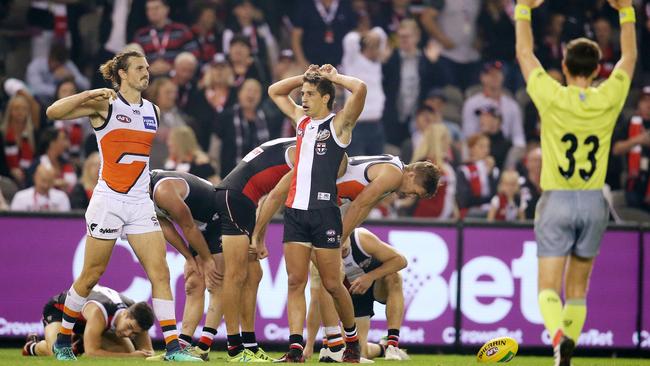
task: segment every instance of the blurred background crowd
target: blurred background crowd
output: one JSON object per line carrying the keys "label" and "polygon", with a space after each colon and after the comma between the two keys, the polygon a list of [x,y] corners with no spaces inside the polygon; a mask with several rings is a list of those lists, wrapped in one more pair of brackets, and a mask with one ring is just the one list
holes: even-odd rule
{"label": "blurred background crowd", "polygon": [[[296,136],[290,124],[267,96],[266,87],[278,80],[303,73],[307,65],[331,63],[341,72],[362,79],[368,86],[367,100],[348,151],[349,156],[391,153],[406,161],[431,160],[445,172],[438,194],[432,200],[388,197],[372,212],[372,218],[408,216],[447,219],[474,217],[510,221],[532,219],[540,190],[541,151],[539,144],[539,114],[528,96],[515,57],[515,41],[512,0],[74,0],[4,1],[0,5],[0,210],[63,211],[86,208],[98,177],[99,159],[96,140],[86,118],[66,122],[48,120],[44,111],[53,101],[91,88],[108,87],[97,71],[99,65],[126,48],[143,51],[151,67],[151,82],[145,96],[161,109],[160,127],[151,153],[151,168],[185,171],[218,183],[249,150],[272,138]],[[636,0],[640,61],[627,102],[613,135],[606,190],[613,210],[612,220],[648,220],[650,212],[650,0]],[[549,0],[533,13],[535,52],[548,72],[562,83],[561,63],[563,48],[567,41],[583,35],[596,41],[603,51],[599,79],[608,77],[620,55],[617,12],[603,0]],[[338,91],[334,110],[344,104],[345,93]]]}

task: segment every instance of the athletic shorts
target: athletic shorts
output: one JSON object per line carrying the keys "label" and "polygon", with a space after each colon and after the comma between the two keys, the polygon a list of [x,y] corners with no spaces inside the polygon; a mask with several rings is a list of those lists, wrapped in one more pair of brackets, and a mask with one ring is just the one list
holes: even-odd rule
{"label": "athletic shorts", "polygon": [[[63,311],[65,299],[65,293],[62,293],[53,297],[47,302],[43,308],[42,315],[42,323],[44,327],[52,323],[58,322],[62,322],[63,316]],[[81,321],[77,321],[73,329],[73,333],[78,334],[82,334],[85,328],[85,324]]]}
{"label": "athletic shorts", "polygon": [[284,212],[284,232],[283,243],[292,242],[309,243],[315,248],[328,249],[339,248],[342,231],[342,223],[340,209],[336,207],[307,210],[301,210],[290,208],[286,208]]}
{"label": "athletic shorts", "polygon": [[247,235],[250,239],[255,227],[256,217],[256,206],[249,198],[239,191],[227,189],[218,189],[215,193],[217,204],[217,209],[220,216],[221,224],[221,229],[222,235]]}
{"label": "athletic shorts", "polygon": [[[208,245],[209,250],[211,254],[219,254],[223,251],[221,243],[221,226],[220,222],[216,222],[207,225],[206,229],[201,232],[205,240]],[[199,254],[190,246],[190,250],[193,257],[195,257]]]}
{"label": "athletic shorts", "polygon": [[354,313],[355,317],[370,317],[374,316],[374,303],[375,301],[386,304],[376,299],[374,295],[375,285],[376,282],[374,282],[365,293],[360,295],[351,295],[352,300],[354,309]]}
{"label": "athletic shorts", "polygon": [[153,202],[149,199],[135,203],[119,201],[108,195],[95,193],[92,197],[86,211],[85,216],[87,227],[87,235],[99,239],[116,239],[125,234],[141,234],[158,231],[161,231],[160,225],[156,216]]}
{"label": "athletic shorts", "polygon": [[543,192],[536,206],[535,221],[535,233],[537,244],[537,253],[539,257],[556,257],[573,255],[584,258],[593,258],[598,254],[603,234],[607,227],[609,218],[609,208],[601,190],[577,191],[559,190]]}

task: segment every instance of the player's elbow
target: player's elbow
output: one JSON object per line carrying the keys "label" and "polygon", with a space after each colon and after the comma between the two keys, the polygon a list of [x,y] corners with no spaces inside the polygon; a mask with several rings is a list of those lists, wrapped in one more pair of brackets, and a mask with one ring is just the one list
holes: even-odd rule
{"label": "player's elbow", "polygon": [[46,115],[49,120],[56,120],[61,118],[61,117],[58,112],[56,106],[56,104],[52,104],[54,105],[49,106],[46,111]]}
{"label": "player's elbow", "polygon": [[367,93],[367,87],[366,83],[360,80],[359,79],[359,83],[357,87],[356,93],[365,98],[365,97]]}

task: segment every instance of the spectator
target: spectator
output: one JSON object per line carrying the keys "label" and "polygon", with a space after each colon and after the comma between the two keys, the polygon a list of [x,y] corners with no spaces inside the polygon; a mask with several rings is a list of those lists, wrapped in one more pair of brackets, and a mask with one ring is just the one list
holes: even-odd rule
{"label": "spectator", "polygon": [[4,196],[0,190],[0,211],[5,211],[9,209],[9,206],[8,206],[4,197]]}
{"label": "spectator", "polygon": [[[638,24],[640,24],[640,30],[639,37],[641,45],[650,45],[650,0],[643,0],[641,10],[636,14],[639,14],[639,19]],[[650,47],[644,46],[639,49],[641,61],[642,69],[645,79],[643,80],[647,83],[650,83]]]}
{"label": "spectator", "polygon": [[29,99],[22,94],[17,94],[9,100],[0,127],[0,148],[2,148],[5,158],[6,169],[9,173],[12,179],[20,186],[25,185],[25,170],[30,167],[33,161],[35,152],[35,133],[34,118],[37,118],[31,112]]}
{"label": "spectator", "polygon": [[409,121],[413,120],[413,115],[424,92],[428,91],[436,80],[433,63],[436,59],[430,59],[428,53],[421,51],[418,47],[421,32],[416,22],[410,18],[400,22],[398,30],[398,47],[387,60],[383,67],[383,89],[386,95],[383,119],[386,139],[388,143],[400,147],[409,136]]}
{"label": "spectator", "polygon": [[501,113],[502,118],[501,129],[505,137],[510,140],[515,148],[511,153],[507,160],[506,167],[514,167],[516,163],[524,153],[525,141],[521,109],[515,100],[504,92],[503,85],[504,78],[502,70],[503,64],[498,61],[485,63],[482,67],[481,78],[482,92],[474,95],[467,99],[463,106],[462,116],[463,120],[462,122],[463,132],[465,136],[470,136],[480,131],[479,115],[476,111],[490,105],[496,105]]}
{"label": "spectator", "polygon": [[272,79],[274,83],[282,79],[282,75],[289,73],[294,73],[302,71],[301,66],[297,64],[295,56],[291,49],[285,49],[280,52],[278,62],[273,66]]}
{"label": "spectator", "polygon": [[262,86],[257,80],[251,79],[247,79],[242,85],[238,93],[238,100],[236,104],[224,113],[215,129],[216,134],[221,140],[222,144],[220,157],[221,177],[224,178],[247,153],[262,143],[269,140],[269,132],[267,118],[260,106],[262,95]]}
{"label": "spectator", "polygon": [[70,201],[72,209],[85,209],[87,208],[98,180],[99,175],[100,161],[99,153],[96,152],[89,155],[85,160],[83,165],[82,174],[79,182],[77,182],[69,194]]}
{"label": "spectator", "polygon": [[599,62],[600,68],[598,75],[598,78],[607,79],[612,72],[616,63],[620,57],[620,46],[616,43],[611,23],[605,17],[600,17],[593,21],[592,25],[594,32],[595,40],[600,48],[601,52],[601,57]]}
{"label": "spectator", "polygon": [[496,166],[503,171],[506,158],[512,146],[512,142],[505,138],[501,129],[501,115],[496,106],[486,105],[476,110],[475,114],[479,117],[480,131],[481,133],[489,138],[490,142],[490,155],[494,158]]}
{"label": "spectator", "polygon": [[520,190],[522,199],[526,202],[526,208],[525,213],[526,219],[534,219],[535,209],[542,192],[540,184],[541,173],[542,155],[541,149],[539,147],[530,148],[525,160],[525,171]]}
{"label": "spectator", "polygon": [[303,65],[316,64],[330,64],[335,66],[340,64],[343,52],[342,40],[345,35],[355,28],[356,22],[356,16],[348,0],[316,0],[312,1],[298,1],[296,11],[292,20],[294,27],[291,34],[291,44],[299,64]]}
{"label": "spectator", "polygon": [[195,21],[191,27],[192,32],[199,48],[199,54],[198,58],[201,64],[204,65],[212,61],[214,55],[220,52],[217,41],[218,35],[217,24],[218,26],[216,11],[212,4],[206,2],[199,5],[196,9]]}
{"label": "spectator", "polygon": [[444,125],[440,124],[431,124],[425,131],[421,142],[417,145],[413,155],[412,162],[428,160],[434,163],[441,171],[441,176],[438,189],[436,195],[430,198],[424,199],[404,198],[396,202],[397,207],[401,211],[403,216],[422,217],[428,217],[440,219],[448,219],[457,217],[458,212],[455,201],[456,183],[456,175],[453,167],[449,164],[447,152],[451,149],[451,139],[448,131]]}
{"label": "spectator", "polygon": [[238,34],[247,38],[251,47],[251,54],[259,60],[262,65],[266,65],[265,74],[270,74],[270,68],[267,67],[275,64],[278,58],[278,46],[269,26],[264,19],[264,13],[253,4],[252,0],[236,0],[234,5],[231,18],[226,28],[223,33],[223,51],[228,55],[230,43],[234,36]]}
{"label": "spectator", "polygon": [[399,30],[403,21],[408,19],[408,20],[413,21],[418,28],[418,32],[420,32],[420,27],[417,23],[416,15],[411,12],[410,8],[411,4],[411,0],[393,0],[384,2],[379,10],[379,13],[376,18],[378,23],[384,30],[388,37],[390,45],[397,48],[399,44]]}
{"label": "spectator", "polygon": [[478,79],[478,62],[481,56],[476,48],[477,28],[477,18],[481,5],[481,1],[445,1],[441,10],[434,9],[435,20],[432,35],[441,43],[444,48],[439,62],[442,75],[445,79],[445,85],[449,84],[457,86],[463,90],[475,84]]}
{"label": "spectator", "polygon": [[165,165],[165,169],[186,172],[210,181],[214,184],[220,183],[220,179],[210,161],[206,153],[202,151],[197,141],[196,136],[193,130],[186,126],[179,126],[171,129],[168,140],[168,145],[169,155]]}
{"label": "spectator", "polygon": [[268,78],[259,60],[255,56],[251,54],[251,45],[247,37],[236,35],[231,39],[229,49],[228,58],[234,73],[234,87],[239,88],[246,79],[254,79],[259,81],[264,87],[268,86]]}
{"label": "spectator", "polygon": [[160,109],[160,120],[156,136],[152,145],[149,164],[152,169],[162,168],[168,155],[167,146],[167,140],[169,132],[174,127],[186,125],[188,120],[187,116],[183,114],[176,105],[178,89],[175,83],[166,77],[162,77],[153,81],[147,92],[149,95],[148,99],[154,102]]}
{"label": "spectator", "polygon": [[150,64],[150,72],[152,76],[166,75],[171,71],[173,62],[176,56],[180,53],[184,51],[192,53],[197,57],[199,54],[199,49],[192,33],[188,27],[182,23],[172,22],[169,18],[169,6],[166,0],[147,0],[146,5],[146,14],[150,24],[149,26],[139,29],[134,36],[134,42],[139,44],[143,47],[146,57]]}
{"label": "spectator", "polygon": [[489,155],[490,147],[490,141],[488,137],[482,134],[476,134],[469,137],[467,141],[469,150],[469,161],[459,167],[457,175],[458,176],[457,187],[457,200],[460,211],[461,219],[467,216],[474,217],[485,217],[489,208],[489,203],[496,192],[496,187],[499,174],[499,170],[495,165],[494,159]]}
{"label": "spectator", "polygon": [[433,122],[436,123],[441,122],[447,127],[450,133],[454,146],[458,151],[462,151],[462,143],[464,139],[461,129],[458,123],[450,121],[444,119],[443,113],[446,107],[447,98],[443,90],[435,87],[428,92],[423,102],[424,105],[432,110],[433,114]]}
{"label": "spectator", "polygon": [[176,86],[178,90],[176,103],[178,108],[187,113],[189,102],[198,92],[197,83],[195,79],[198,67],[198,60],[192,53],[186,52],[182,52],[175,57],[173,70],[170,72],[171,80]]}
{"label": "spectator", "polygon": [[31,54],[33,58],[38,58],[45,57],[53,44],[60,43],[70,46],[70,31],[69,15],[67,5],[61,2],[53,2],[42,0],[32,0],[28,2],[29,8],[26,19],[29,27],[33,33],[31,41]]}
{"label": "spectator", "polygon": [[[82,149],[85,139],[92,134],[92,129],[88,117],[81,117],[76,119],[63,121],[53,121],[53,126],[58,129],[64,130],[69,139],[68,156],[76,167],[81,164]],[[73,79],[65,79],[58,84],[56,90],[55,101],[78,93],[79,91]]]}
{"label": "spectator", "polygon": [[650,212],[650,103],[650,85],[643,87],[637,106],[636,112],[630,119],[628,123],[619,125],[613,138],[614,143],[612,150],[612,154],[616,156],[625,156],[627,163],[627,181],[625,185],[626,196],[626,200],[629,206],[642,209]]}
{"label": "spectator", "polygon": [[519,193],[520,189],[519,182],[519,175],[517,171],[513,170],[509,170],[503,172],[499,180],[498,189],[498,194],[494,196],[490,202],[490,208],[487,217],[487,221],[523,221],[525,218],[525,214],[527,202],[521,198]]}
{"label": "spectator", "polygon": [[17,192],[12,200],[11,207],[11,211],[25,211],[42,212],[46,211],[57,212],[66,212],[70,210],[70,203],[68,197],[64,192],[53,187],[55,175],[52,169],[43,165],[39,165],[34,175],[34,186]]}
{"label": "spectator", "polygon": [[50,105],[55,96],[57,84],[63,80],[69,78],[73,78],[76,84],[83,89],[88,89],[90,86],[89,80],[83,76],[75,64],[68,59],[68,52],[64,45],[60,43],[54,43],[51,47],[47,57],[38,57],[33,59],[29,64],[27,69],[26,80],[35,97],[44,105]]}
{"label": "spectator", "polygon": [[[423,106],[418,109],[415,116],[413,124],[413,133],[411,139],[405,141],[401,148],[402,153],[400,154],[404,160],[408,161],[412,160],[414,149],[424,143],[426,133],[431,125],[436,124],[444,124],[441,115],[428,106]],[[451,132],[447,126],[445,125],[447,129],[447,135],[451,140],[451,144],[449,149],[443,151],[444,160],[453,166],[456,166],[460,160],[460,151],[453,143],[453,138]]]}
{"label": "spectator", "polygon": [[365,105],[354,128],[351,142],[347,150],[350,155],[378,155],[383,153],[385,139],[382,120],[385,101],[385,96],[382,84],[382,59],[386,53],[386,35],[380,27],[375,27],[363,35],[356,31],[352,31],[343,38],[343,55],[341,67],[343,73],[358,78],[366,83],[368,88]]}
{"label": "spectator", "polygon": [[68,193],[77,182],[77,177],[74,166],[70,163],[65,155],[69,146],[69,141],[66,132],[60,129],[50,128],[43,131],[40,136],[39,143],[39,151],[41,155],[36,159],[27,171],[27,186],[33,185],[33,175],[39,165],[43,165],[52,170],[54,174],[54,178],[53,187]]}
{"label": "spectator", "polygon": [[552,13],[549,17],[548,23],[545,28],[544,36],[538,46],[538,55],[540,62],[545,69],[555,69],[560,70],[562,65],[564,43],[562,38],[564,26],[566,19],[565,15],[560,13]]}

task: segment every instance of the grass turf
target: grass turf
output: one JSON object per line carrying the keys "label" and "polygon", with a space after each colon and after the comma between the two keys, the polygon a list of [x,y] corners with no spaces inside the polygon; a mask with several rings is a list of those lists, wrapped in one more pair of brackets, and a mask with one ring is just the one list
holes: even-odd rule
{"label": "grass turf", "polygon": [[[409,365],[444,366],[461,366],[477,364],[474,356],[442,355],[413,355],[411,361],[404,361],[400,364]],[[51,357],[22,357],[20,349],[0,349],[0,365],[55,365],[59,366],[62,364]],[[650,359],[626,359],[604,358],[576,358],[572,361],[574,366],[650,366]],[[76,364],[85,364],[99,366],[128,365],[150,365],[162,364],[159,362],[148,362],[143,359],[124,358],[102,359],[93,359],[80,357]],[[514,366],[549,366],[553,364],[550,357],[517,356],[508,364]],[[225,364],[225,352],[211,352],[209,364]],[[397,365],[396,361],[389,361],[377,360],[376,365]],[[280,357],[279,353],[269,353],[275,357]],[[313,357],[309,363],[318,362]]]}

